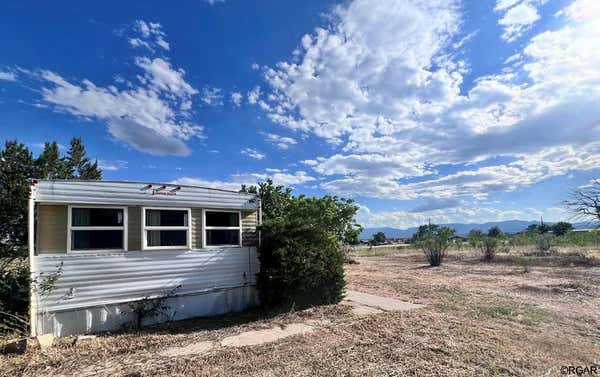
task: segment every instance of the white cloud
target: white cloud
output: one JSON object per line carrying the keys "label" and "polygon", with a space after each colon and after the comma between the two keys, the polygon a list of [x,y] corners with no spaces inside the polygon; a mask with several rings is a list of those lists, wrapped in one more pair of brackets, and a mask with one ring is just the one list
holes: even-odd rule
{"label": "white cloud", "polygon": [[[30,145],[33,147],[39,149],[45,149],[45,142],[38,142],[40,143],[34,143]],[[66,150],[67,148],[62,144],[58,143],[58,146],[59,150]]]}
{"label": "white cloud", "polygon": [[361,206],[357,215],[357,221],[362,225],[366,227],[381,227],[383,226],[404,229],[425,224],[430,221],[437,224],[456,223],[480,223],[513,220],[517,219],[522,220],[538,220],[542,215],[545,221],[558,221],[568,219],[568,215],[560,208],[549,208],[543,211],[532,208],[506,209],[498,209],[493,207],[471,206],[458,206],[450,208],[438,209],[434,209],[422,212],[400,211],[380,211],[376,212],[372,211],[366,206]]}
{"label": "white cloud", "polygon": [[243,148],[240,153],[254,159],[260,160],[265,158],[267,156],[266,155],[254,149],[250,148]]}
{"label": "white cloud", "polygon": [[[589,0],[578,0],[559,14],[565,23],[535,36],[510,58],[503,72],[477,78],[468,92],[462,94],[459,89],[468,64],[448,52],[458,40],[461,21],[456,2],[440,0],[426,3],[407,0],[391,0],[374,3],[355,0],[334,11],[331,25],[302,37],[300,51],[292,58],[264,71],[268,87],[262,98],[269,104],[268,117],[285,127],[311,133],[340,147],[334,155],[320,160],[309,160],[317,173],[330,177],[321,187],[339,193],[384,198],[407,199],[419,197],[465,195],[481,198],[494,191],[515,191],[553,176],[597,168],[600,151],[596,143],[600,127],[600,51],[594,47],[600,37],[600,17],[587,17],[582,10]],[[496,11],[506,13],[524,1],[508,1],[497,2]],[[454,165],[459,173],[439,174],[439,166]],[[502,155],[512,163],[499,164],[492,159]],[[478,161],[483,167],[474,169],[468,165]],[[420,176],[435,172],[435,178]],[[542,2],[526,1],[529,5]]]}
{"label": "white cloud", "polygon": [[[134,47],[143,47],[153,52],[158,48],[163,49],[167,51],[170,50],[170,45],[166,40],[166,35],[163,31],[160,23],[147,22],[143,20],[136,20],[133,24],[132,29],[137,35],[129,38],[129,44]],[[119,34],[121,34],[125,31],[120,31]]]}
{"label": "white cloud", "polygon": [[[574,170],[592,170],[600,167],[600,142],[588,146],[587,150],[583,151],[567,146],[549,148],[534,154],[524,155],[519,159],[505,165],[495,165],[482,167],[472,170],[464,170],[433,179],[427,179],[411,183],[401,184],[395,179],[394,175],[386,172],[387,167],[375,166],[366,172],[361,171],[366,167],[361,165],[350,172],[359,173],[356,178],[348,177],[322,183],[322,187],[328,190],[339,194],[396,199],[412,199],[424,197],[437,198],[453,198],[461,196],[470,196],[480,199],[486,198],[488,193],[497,191],[510,192],[530,186],[552,176],[565,175]],[[319,172],[328,173],[321,163],[313,168]],[[334,172],[348,174],[342,168],[338,167]]]}
{"label": "white cloud", "polygon": [[580,0],[576,1],[573,1],[570,5],[558,12],[557,11],[557,16],[565,16],[577,21],[591,21],[600,17],[600,3],[595,0]]}
{"label": "white cloud", "polygon": [[308,159],[306,160],[302,160],[301,163],[302,163],[309,166],[314,166],[318,165],[319,162],[316,160]]}
{"label": "white cloud", "polygon": [[[53,105],[56,110],[72,114],[84,120],[96,120],[106,123],[109,134],[115,139],[126,143],[138,150],[158,155],[186,155],[191,152],[185,142],[193,138],[203,139],[203,127],[190,121],[191,115],[192,97],[199,92],[185,80],[185,70],[174,68],[166,58],[152,58],[141,56],[134,59],[135,66],[140,69],[141,74],[137,75],[137,82],[125,82],[117,78],[114,85],[98,86],[87,78],[77,82],[69,81],[57,73],[47,70],[41,70],[29,74],[42,81],[41,95],[44,102]],[[140,36],[145,38],[164,36],[160,24],[149,22],[138,21],[135,25]]]}
{"label": "white cloud", "polygon": [[269,133],[262,133],[263,136],[265,136],[266,140],[271,143],[275,145],[278,149],[284,150],[288,149],[290,145],[294,145],[298,143],[297,142],[294,138],[282,136],[277,134]]}
{"label": "white cloud", "polygon": [[252,173],[246,173],[234,175],[231,177],[239,181],[252,182],[264,181],[268,179],[273,179],[274,183],[286,186],[294,186],[317,180],[304,171],[299,171],[292,173],[282,171],[280,172]]}
{"label": "white cloud", "polygon": [[431,173],[422,166],[418,166],[415,161],[412,165],[409,157],[405,157],[398,155],[360,154],[343,155],[337,154],[323,160],[318,165],[314,166],[314,170],[323,175],[340,175],[365,177],[394,178],[412,177],[419,176]]}
{"label": "white cloud", "polygon": [[215,4],[225,3],[225,0],[203,0],[207,3],[211,5],[217,5]]}
{"label": "white cloud", "polygon": [[215,188],[224,190],[239,191],[242,184],[234,182],[217,180],[208,180],[200,178],[188,177],[181,177],[171,183],[176,184],[204,187],[211,188]]}
{"label": "white cloud", "polygon": [[115,171],[125,169],[127,168],[128,162],[123,160],[116,160],[112,161],[104,160],[98,160],[98,165],[101,170],[106,171]]}
{"label": "white cloud", "polygon": [[243,99],[243,95],[239,92],[231,92],[230,97],[235,106],[238,107],[240,106]]}
{"label": "white cloud", "polygon": [[287,186],[292,186],[299,185],[316,180],[315,178],[302,171],[291,173],[277,169],[268,169],[272,171],[265,170],[265,173],[244,173],[234,174],[227,180],[208,180],[200,178],[188,177],[182,177],[177,179],[173,183],[225,189],[230,190],[238,191],[242,184],[249,185],[255,185],[259,182],[263,182],[271,178],[275,184]]}
{"label": "white cloud", "polygon": [[156,91],[165,91],[182,98],[186,98],[199,92],[184,80],[185,71],[182,69],[173,69],[171,65],[168,61],[161,58],[150,59],[146,57],[140,57],[135,59],[135,64],[145,71],[145,75],[143,81],[147,83]]}
{"label": "white cloud", "polygon": [[248,92],[247,96],[248,98],[248,102],[251,104],[256,104],[259,100],[261,94],[261,90],[260,86],[255,86],[252,90]]}
{"label": "white cloud", "polygon": [[504,29],[502,37],[506,41],[511,42],[517,39],[537,21],[541,18],[536,7],[536,3],[545,2],[540,0],[535,0],[511,1],[510,4],[505,0],[498,0],[495,10],[502,11],[506,11],[502,17],[498,22]]}
{"label": "white cloud", "polygon": [[201,99],[204,104],[211,106],[219,106],[223,105],[223,100],[224,96],[221,89],[213,87],[207,86],[202,89]]}
{"label": "white cloud", "polygon": [[256,63],[253,63],[251,66],[252,70],[257,70],[261,67]]}
{"label": "white cloud", "polygon": [[9,81],[17,81],[17,77],[15,73],[10,71],[0,71],[0,80]]}

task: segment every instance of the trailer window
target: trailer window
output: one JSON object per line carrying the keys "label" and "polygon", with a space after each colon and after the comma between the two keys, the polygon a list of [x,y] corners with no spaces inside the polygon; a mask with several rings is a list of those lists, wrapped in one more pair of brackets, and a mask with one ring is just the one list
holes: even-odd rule
{"label": "trailer window", "polygon": [[222,211],[204,210],[204,217],[205,233],[204,242],[205,246],[241,246],[241,213],[238,211]]}
{"label": "trailer window", "polygon": [[77,207],[71,206],[69,209],[69,232],[68,237],[69,251],[121,250],[125,250],[125,223],[126,209],[120,207],[116,208],[104,207]]}
{"label": "trailer window", "polygon": [[173,249],[190,248],[190,209],[185,209],[144,208],[144,249]]}

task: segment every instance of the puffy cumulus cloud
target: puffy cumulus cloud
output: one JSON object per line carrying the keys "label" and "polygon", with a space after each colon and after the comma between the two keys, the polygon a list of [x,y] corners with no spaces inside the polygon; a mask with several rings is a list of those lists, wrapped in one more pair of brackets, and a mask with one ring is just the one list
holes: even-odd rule
{"label": "puffy cumulus cloud", "polygon": [[263,132],[262,134],[268,142],[272,143],[273,144],[279,149],[283,150],[287,150],[288,149],[290,145],[294,145],[298,143],[297,142],[294,138],[290,137],[282,136],[277,134],[269,133],[265,133]]}
{"label": "puffy cumulus cloud", "polygon": [[[160,23],[148,22],[141,20],[136,20],[133,24],[131,28],[135,35],[130,36],[128,40],[130,45],[134,47],[143,47],[153,52],[157,49],[170,50],[170,45],[166,40],[166,35],[162,29],[162,25]],[[124,34],[126,31],[119,31],[119,34]]]}
{"label": "puffy cumulus cloud", "polygon": [[[460,30],[461,20],[460,10],[454,1],[385,0],[373,3],[365,0],[355,0],[334,10],[331,24],[304,36],[297,51],[291,59],[264,70],[268,87],[256,97],[268,104],[268,118],[284,127],[315,135],[332,143],[338,149],[332,156],[307,160],[316,173],[331,177],[320,186],[338,193],[400,199],[439,195],[446,197],[457,195],[484,197],[491,191],[511,191],[569,171],[593,169],[598,160],[597,136],[600,129],[600,51],[593,46],[600,37],[600,17],[589,17],[586,13],[598,8],[591,0],[577,0],[558,13],[559,26],[531,37],[509,60],[499,73],[476,78],[468,91],[459,91],[468,64],[455,49],[467,36]],[[538,6],[542,1],[504,0],[497,2],[495,10],[505,16],[518,5]],[[430,178],[423,175],[438,172],[445,164],[459,167],[459,172]],[[499,155],[513,162],[500,165],[494,162]],[[481,169],[468,168],[474,161],[482,164]]]}
{"label": "puffy cumulus cloud", "polygon": [[221,89],[213,87],[207,86],[202,89],[201,99],[204,104],[210,106],[223,106],[223,100],[224,96]]}
{"label": "puffy cumulus cloud", "polygon": [[284,170],[275,169],[264,173],[245,173],[232,175],[232,178],[237,181],[244,182],[248,182],[250,185],[260,181],[264,181],[271,178],[276,184],[287,186],[295,186],[314,181],[317,179],[304,171],[298,171],[291,173]]}
{"label": "puffy cumulus cloud", "polygon": [[143,70],[145,74],[141,81],[151,86],[156,91],[164,91],[175,95],[181,98],[186,98],[199,92],[184,80],[185,71],[182,69],[174,69],[167,60],[160,58],[150,59],[146,57],[140,57],[135,59],[135,63]]}
{"label": "puffy cumulus cloud", "polygon": [[558,221],[568,219],[569,215],[561,208],[552,207],[542,211],[532,208],[506,209],[500,209],[492,207],[472,206],[458,206],[450,208],[436,209],[421,212],[405,211],[373,211],[365,206],[361,206],[357,215],[357,221],[362,225],[366,227],[381,227],[383,226],[403,229],[417,226],[425,224],[430,221],[437,224],[458,223],[481,223],[499,221],[505,221],[518,219],[523,220],[538,220],[542,215],[545,221]]}
{"label": "puffy cumulus cloud", "polygon": [[328,181],[321,185],[328,190],[342,195],[359,195],[369,197],[400,199],[413,199],[422,197],[439,198],[455,198],[459,196],[469,196],[479,199],[487,198],[488,193],[500,191],[511,192],[531,185],[552,176],[564,175],[574,170],[590,170],[597,169],[600,164],[600,143],[590,144],[584,151],[571,146],[564,146],[548,148],[534,154],[522,155],[519,159],[507,164],[487,166],[469,170],[464,170],[437,178],[402,184],[395,180],[373,174],[373,177],[362,175],[357,178],[345,178]]}
{"label": "puffy cumulus cloud", "polygon": [[[86,120],[97,120],[105,123],[111,136],[141,151],[157,155],[187,155],[191,152],[185,142],[193,138],[203,138],[203,127],[190,121],[191,116],[192,98],[199,92],[185,80],[185,70],[174,68],[167,58],[154,58],[141,56],[134,59],[135,66],[140,70],[136,82],[125,82],[117,76],[114,85],[99,86],[87,79],[76,81],[69,81],[57,73],[47,70],[39,70],[30,74],[36,79],[42,81],[41,95],[43,103],[53,105],[56,110],[72,114]],[[137,22],[136,27],[141,38],[164,36],[159,24],[141,22]]]}
{"label": "puffy cumulus cloud", "polygon": [[337,7],[333,15],[334,23],[329,29],[319,28],[311,35],[306,35],[301,39],[303,58],[298,62],[280,62],[276,69],[266,69],[266,78],[273,91],[274,104],[270,114],[271,119],[291,128],[310,131],[333,142],[339,142],[342,135],[367,128],[371,132],[389,134],[396,129],[413,128],[414,122],[407,118],[420,105],[419,97],[447,100],[456,95],[462,78],[460,64],[453,64],[439,54],[458,28],[459,22],[456,2],[439,0],[430,2],[394,1],[371,2],[364,0],[355,0],[346,7]]}
{"label": "puffy cumulus cloud", "polygon": [[504,30],[502,37],[506,41],[511,42],[517,39],[537,21],[541,18],[537,10],[537,5],[546,1],[544,0],[530,0],[514,1],[498,0],[496,5],[495,10],[503,13],[503,16],[499,19],[498,24],[502,26]]}
{"label": "puffy cumulus cloud", "polygon": [[267,156],[266,155],[254,149],[250,148],[243,148],[240,153],[254,159],[260,160],[265,158]]}
{"label": "puffy cumulus cloud", "polygon": [[261,94],[261,90],[260,86],[255,86],[252,90],[247,93],[248,103],[251,104],[257,104],[260,98]]}
{"label": "puffy cumulus cloud", "polygon": [[292,173],[285,170],[275,169],[265,169],[265,173],[252,172],[240,173],[231,175],[228,180],[208,180],[200,178],[190,177],[182,177],[177,179],[173,183],[215,188],[238,191],[242,184],[247,185],[255,185],[268,179],[272,179],[276,185],[294,186],[317,180],[304,171],[297,171]]}
{"label": "puffy cumulus cloud", "polygon": [[243,95],[239,92],[231,92],[230,95],[230,99],[234,106],[239,107],[241,104],[243,99]]}
{"label": "puffy cumulus cloud", "polygon": [[9,81],[17,81],[17,74],[11,71],[0,71],[0,80]]}
{"label": "puffy cumulus cloud", "polygon": [[411,164],[410,157],[404,157],[397,155],[363,154],[359,154],[343,155],[337,154],[323,160],[312,168],[322,175],[343,175],[359,177],[367,177],[394,178],[413,177],[427,174],[431,172],[416,164]]}

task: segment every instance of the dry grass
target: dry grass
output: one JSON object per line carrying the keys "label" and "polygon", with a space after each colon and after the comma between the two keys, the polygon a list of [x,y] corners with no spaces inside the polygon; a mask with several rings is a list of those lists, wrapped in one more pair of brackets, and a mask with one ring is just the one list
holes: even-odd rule
{"label": "dry grass", "polygon": [[[92,341],[74,346],[67,339],[59,346],[44,352],[33,350],[18,356],[0,356],[0,373],[7,375],[27,375],[206,376],[422,376],[531,376],[560,375],[560,365],[592,365],[600,363],[600,286],[599,251],[564,250],[547,257],[527,256],[528,249],[501,255],[493,263],[483,263],[469,251],[452,251],[442,267],[427,268],[420,252],[413,250],[391,251],[382,256],[354,256],[360,263],[346,266],[349,288],[371,293],[427,304],[426,308],[411,312],[389,312],[363,317],[354,317],[345,306],[328,306],[295,313],[272,314],[256,311],[216,318],[191,320],[134,333],[101,336]],[[271,344],[239,348],[219,348],[207,354],[174,358],[159,357],[157,351],[172,345],[186,345],[197,341],[215,340],[250,329],[309,320],[329,319],[331,323],[308,335],[291,337]]]}

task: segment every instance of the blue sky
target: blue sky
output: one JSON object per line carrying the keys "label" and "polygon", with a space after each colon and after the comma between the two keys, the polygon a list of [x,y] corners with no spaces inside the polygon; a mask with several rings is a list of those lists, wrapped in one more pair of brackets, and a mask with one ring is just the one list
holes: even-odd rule
{"label": "blue sky", "polygon": [[82,136],[91,157],[99,159],[106,179],[166,181],[229,188],[270,178],[310,195],[334,194],[354,197],[361,206],[358,219],[366,226],[412,227],[430,219],[436,222],[476,222],[515,219],[569,219],[561,205],[569,190],[586,184],[600,173],[600,9],[595,0],[500,0],[496,1],[418,0],[289,1],[195,0],[170,4],[160,1],[136,2],[4,2],[0,14],[0,131],[1,141],[17,138],[38,153],[42,142],[54,140],[66,146],[72,136]]}

